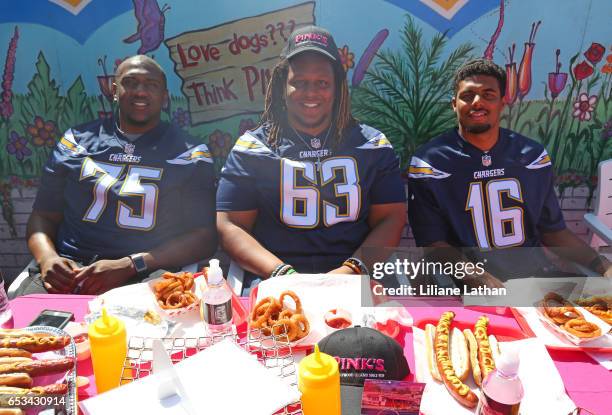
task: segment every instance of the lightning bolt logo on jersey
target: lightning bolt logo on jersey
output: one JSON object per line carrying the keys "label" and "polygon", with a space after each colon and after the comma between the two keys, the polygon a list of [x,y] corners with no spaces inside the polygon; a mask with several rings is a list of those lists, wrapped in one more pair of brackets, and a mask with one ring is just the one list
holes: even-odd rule
{"label": "lightning bolt logo on jersey", "polygon": [[410,221],[416,241],[419,246],[427,246],[437,241],[444,241],[458,247],[478,247],[484,250],[521,246],[526,247],[540,246],[540,233],[559,230],[565,228],[563,217],[554,191],[551,159],[543,147],[535,141],[501,128],[498,141],[490,151],[485,153],[460,137],[456,129],[430,141],[416,152],[409,167],[409,211]]}
{"label": "lightning bolt logo on jersey", "polygon": [[[217,196],[217,211],[230,211],[259,210],[253,234],[262,245],[301,272],[320,272],[337,267],[358,248],[369,232],[367,218],[372,204],[402,202],[405,198],[397,159],[387,138],[379,131],[365,125],[357,125],[348,131],[338,148],[332,148],[326,140],[315,137],[299,137],[294,134],[280,138],[277,152],[268,146],[266,126],[240,136],[231,152],[222,171]],[[322,147],[309,147],[308,143],[316,142],[317,138]]]}
{"label": "lightning bolt logo on jersey", "polygon": [[61,255],[79,260],[91,258],[95,253],[107,258],[121,257],[131,253],[146,251],[197,226],[214,226],[214,175],[210,153],[204,144],[195,145],[188,142],[189,137],[178,128],[162,123],[133,142],[126,139],[115,127],[112,120],[105,123],[98,121],[68,130],[60,140],[45,167],[34,209],[43,211],[62,212],[64,217],[59,229],[56,244]]}

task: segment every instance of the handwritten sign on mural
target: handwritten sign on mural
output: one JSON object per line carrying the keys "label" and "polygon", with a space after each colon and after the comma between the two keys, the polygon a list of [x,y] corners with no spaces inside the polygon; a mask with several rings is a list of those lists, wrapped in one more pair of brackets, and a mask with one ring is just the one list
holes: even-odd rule
{"label": "handwritten sign on mural", "polygon": [[193,125],[222,119],[241,114],[262,112],[266,87],[275,64],[288,36],[294,28],[314,23],[314,2],[307,2],[299,5],[197,31],[187,32],[165,41],[175,65],[174,70],[182,80],[182,90],[188,101]]}

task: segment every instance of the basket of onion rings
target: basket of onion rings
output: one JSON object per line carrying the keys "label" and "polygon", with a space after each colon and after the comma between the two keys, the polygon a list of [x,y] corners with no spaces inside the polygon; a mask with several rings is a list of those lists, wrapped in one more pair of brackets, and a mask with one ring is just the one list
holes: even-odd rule
{"label": "basket of onion rings", "polygon": [[299,297],[293,291],[287,290],[281,293],[279,299],[271,296],[262,299],[253,307],[249,316],[249,326],[251,330],[256,329],[266,336],[282,336],[286,335],[289,342],[296,342],[306,337],[310,332],[310,323],[302,307]]}
{"label": "basket of onion rings", "polygon": [[193,274],[186,272],[173,273],[167,272],[160,278],[150,281],[148,284],[155,298],[155,302],[161,314],[171,317],[175,317],[199,308],[200,300],[196,294],[195,284]]}

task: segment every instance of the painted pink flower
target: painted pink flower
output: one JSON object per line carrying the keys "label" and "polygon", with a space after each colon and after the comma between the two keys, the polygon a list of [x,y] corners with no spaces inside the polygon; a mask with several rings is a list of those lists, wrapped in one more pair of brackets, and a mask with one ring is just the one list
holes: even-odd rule
{"label": "painted pink flower", "polygon": [[11,38],[7,52],[1,86],[2,92],[0,95],[0,116],[7,121],[12,115],[14,110],[12,103],[12,88],[15,68],[17,43],[19,38],[19,32],[18,27],[15,27],[13,36]]}
{"label": "painted pink flower", "polygon": [[572,113],[573,117],[577,118],[581,121],[587,121],[591,120],[592,114],[595,108],[595,105],[597,101],[597,96],[593,95],[589,97],[586,93],[581,93],[578,97],[574,104],[574,112]]}
{"label": "painted pink flower", "polygon": [[562,65],[559,61],[560,49],[556,49],[556,59],[555,72],[549,73],[548,76],[548,84],[551,94],[552,98],[554,99],[562,92],[565,87],[568,77],[568,73],[559,72]]}

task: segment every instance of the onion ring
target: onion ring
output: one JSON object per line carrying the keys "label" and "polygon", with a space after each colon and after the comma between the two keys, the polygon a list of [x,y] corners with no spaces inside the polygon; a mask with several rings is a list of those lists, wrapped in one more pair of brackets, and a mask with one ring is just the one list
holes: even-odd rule
{"label": "onion ring", "polygon": [[284,318],[277,321],[275,325],[272,328],[272,332],[275,336],[279,336],[286,333],[287,337],[290,342],[298,339],[300,332],[298,325],[291,319],[287,318]]}
{"label": "onion ring", "polygon": [[563,327],[567,332],[577,337],[582,338],[586,338],[599,337],[601,334],[601,329],[595,324],[587,321],[581,318],[575,318],[577,319],[572,319],[566,322]]}
{"label": "onion ring", "polygon": [[310,331],[310,325],[308,320],[304,314],[294,314],[291,318],[290,320],[295,323],[298,328],[299,332],[297,339],[300,339],[308,335]]}
{"label": "onion ring", "polygon": [[286,290],[281,293],[279,299],[280,304],[284,307],[284,301],[285,297],[289,297],[294,301],[295,307],[294,309],[293,309],[295,313],[299,314],[303,313],[302,304],[301,306],[301,301],[295,292],[294,292],[290,290]]}

